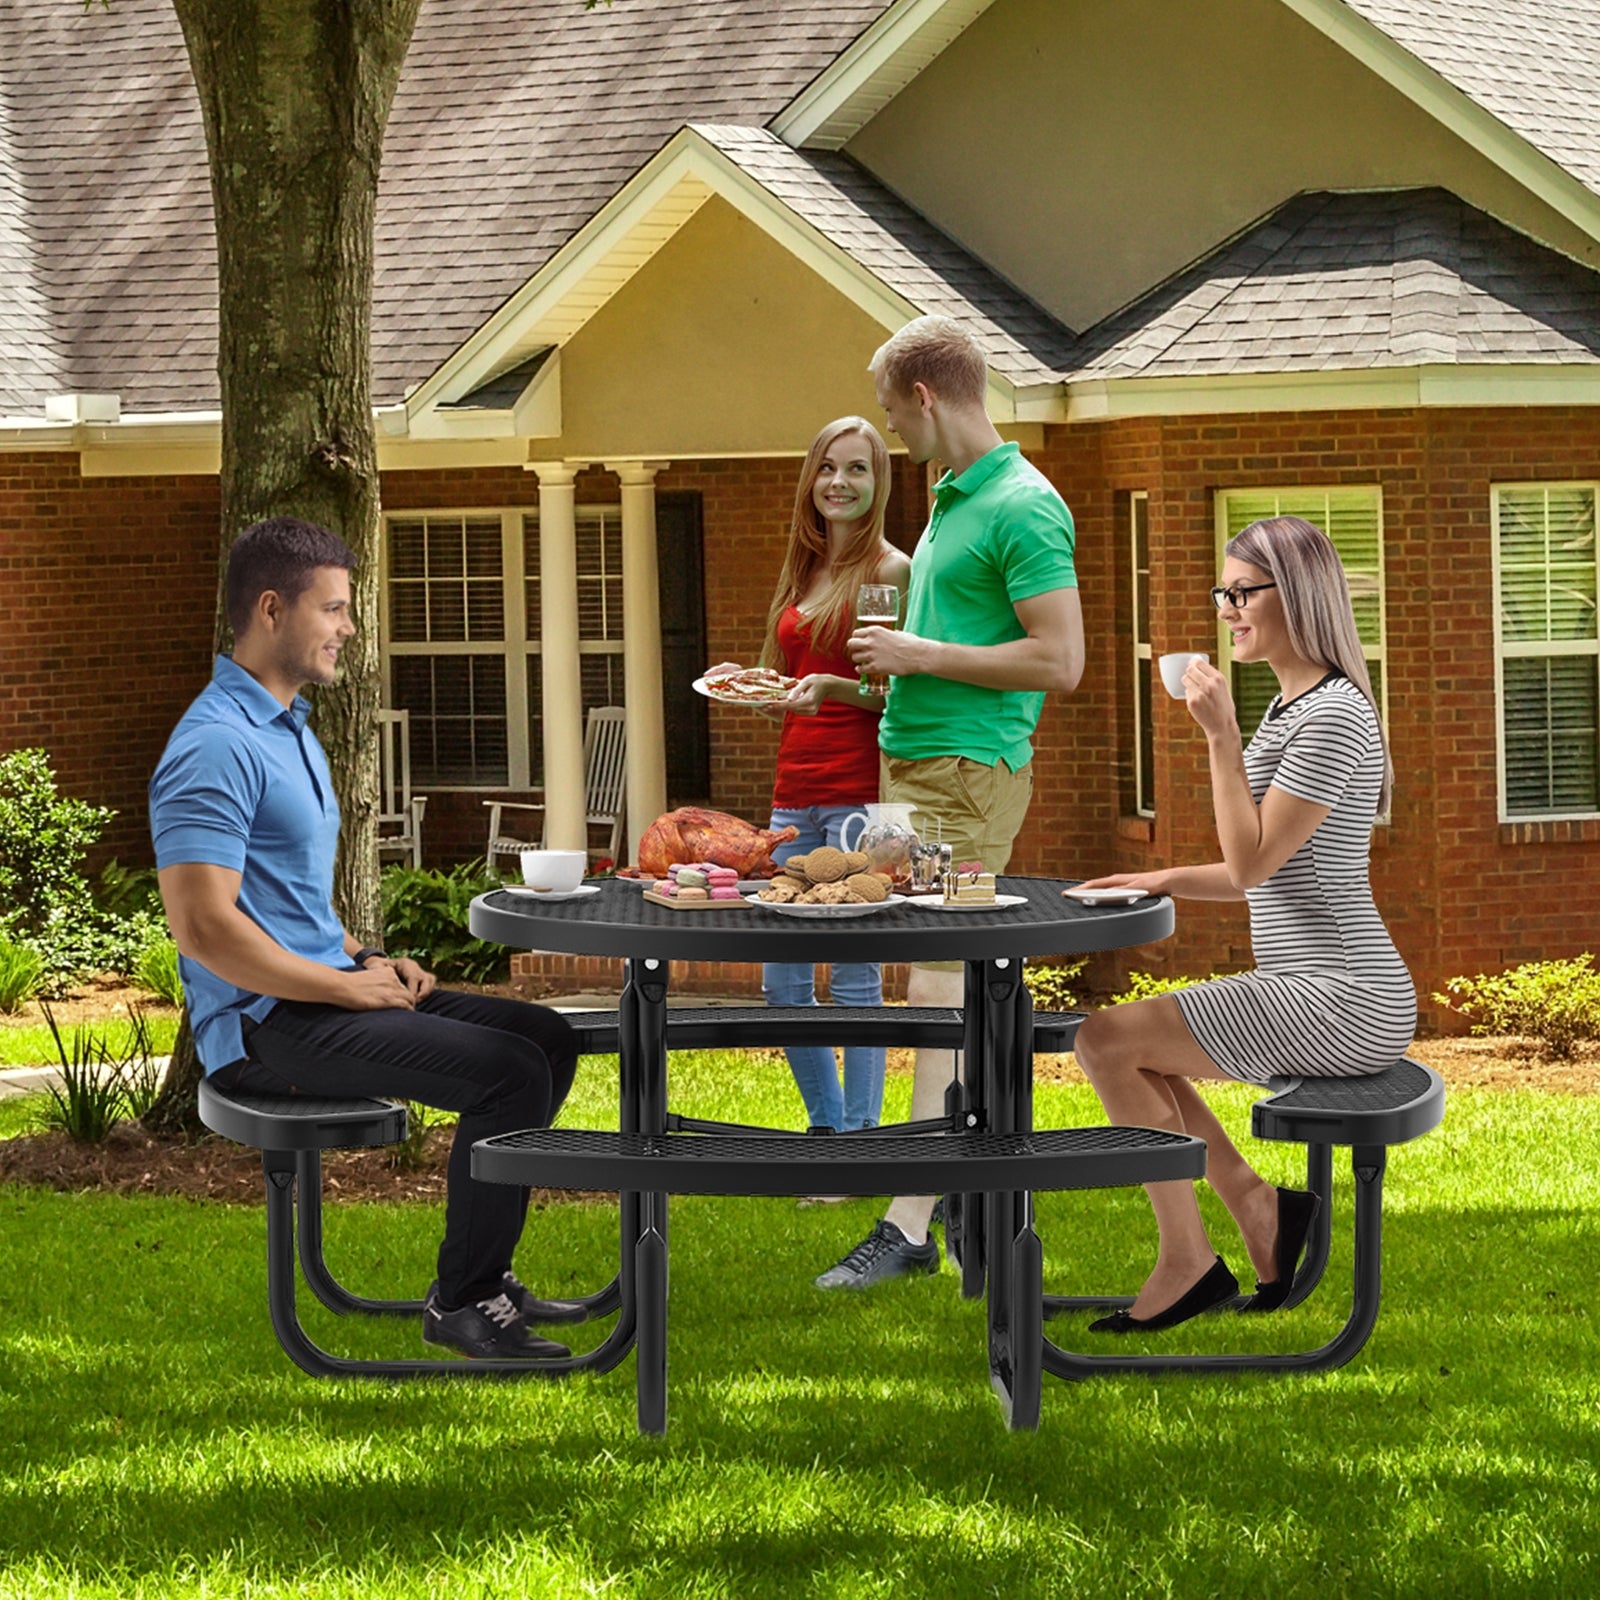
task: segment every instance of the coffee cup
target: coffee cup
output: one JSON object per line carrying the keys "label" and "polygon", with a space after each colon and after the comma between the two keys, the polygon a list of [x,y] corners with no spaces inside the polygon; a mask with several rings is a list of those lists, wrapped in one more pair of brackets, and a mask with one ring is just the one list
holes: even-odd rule
{"label": "coffee cup", "polygon": [[1172,697],[1182,699],[1186,697],[1183,677],[1190,663],[1194,661],[1209,661],[1209,655],[1203,652],[1180,652],[1161,655],[1159,659],[1159,670],[1164,686]]}
{"label": "coffee cup", "polygon": [[539,892],[571,892],[580,886],[587,860],[586,852],[579,850],[527,850],[519,852],[525,886]]}

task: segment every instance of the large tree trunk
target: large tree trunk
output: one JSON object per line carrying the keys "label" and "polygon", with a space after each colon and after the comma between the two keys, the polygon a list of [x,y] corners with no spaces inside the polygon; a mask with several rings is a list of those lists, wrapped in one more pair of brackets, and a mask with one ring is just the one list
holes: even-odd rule
{"label": "large tree trunk", "polygon": [[[315,728],[327,751],[344,820],[333,898],[347,929],[364,942],[379,942],[377,782],[379,490],[370,388],[370,338],[374,218],[383,134],[421,0],[174,0],[199,94],[206,131],[217,240],[222,437],[220,557],[250,523],[275,515],[300,516],[340,533],[358,557],[351,595],[359,631],[343,649],[341,682],[316,696]],[[199,1071],[186,1024],[159,1100],[145,1122],[169,1130],[195,1127],[194,1097]],[[229,645],[219,577],[217,649]]]}

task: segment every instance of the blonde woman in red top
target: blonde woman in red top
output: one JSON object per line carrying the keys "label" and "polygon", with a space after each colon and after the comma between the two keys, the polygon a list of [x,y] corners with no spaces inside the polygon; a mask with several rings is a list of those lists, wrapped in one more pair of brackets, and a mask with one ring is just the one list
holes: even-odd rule
{"label": "blonde woman in red top", "polygon": [[[856,593],[863,583],[894,584],[905,595],[910,559],[886,541],[883,529],[890,482],[888,448],[875,426],[859,416],[848,416],[827,424],[813,440],[800,474],[788,545],[769,613],[761,663],[800,680],[775,713],[783,718],[772,809],[772,827],[796,826],[800,835],[775,854],[779,862],[827,843],[838,848],[845,819],[879,796],[878,728],[884,697],[865,693],[843,646],[855,626]],[[786,1052],[812,1126],[846,1130],[878,1124],[885,1078],[883,1049],[846,1047],[842,1087],[832,1048],[792,1047]],[[815,1005],[814,966],[766,963],[762,981],[768,1004]],[[833,964],[829,989],[836,1004],[881,1004],[881,973],[877,963]],[[725,662],[710,673],[738,669]]]}

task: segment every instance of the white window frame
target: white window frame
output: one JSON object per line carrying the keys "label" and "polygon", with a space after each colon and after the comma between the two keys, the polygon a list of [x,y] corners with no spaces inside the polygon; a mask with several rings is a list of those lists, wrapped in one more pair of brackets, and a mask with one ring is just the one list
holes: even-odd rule
{"label": "white window frame", "polygon": [[1589,655],[1596,659],[1596,671],[1600,674],[1600,638],[1589,640],[1523,641],[1507,651],[1502,635],[1502,571],[1500,529],[1501,493],[1585,489],[1595,496],[1597,530],[1600,529],[1600,479],[1543,480],[1494,482],[1490,486],[1490,515],[1492,571],[1492,629],[1494,652],[1494,683],[1498,821],[1511,824],[1565,820],[1587,820],[1600,816],[1600,810],[1531,812],[1509,813],[1507,789],[1506,710],[1504,695],[1504,663],[1507,658],[1518,659]]}
{"label": "white window frame", "polygon": [[[1387,650],[1386,536],[1382,485],[1378,483],[1287,484],[1283,485],[1241,485],[1214,491],[1217,564],[1219,572],[1228,538],[1228,503],[1232,497],[1276,496],[1280,507],[1283,497],[1299,503],[1312,496],[1359,491],[1371,492],[1376,502],[1377,594],[1379,643],[1374,647],[1363,645],[1364,660],[1381,664],[1378,713],[1386,735],[1389,726],[1388,699],[1390,674]],[[1217,632],[1221,668],[1231,684],[1233,659],[1231,635],[1218,613]],[[1326,531],[1327,512],[1307,518]],[[1262,515],[1304,514],[1298,510],[1287,513],[1279,510]],[[1242,729],[1247,741],[1254,729]]]}
{"label": "white window frame", "polygon": [[[507,729],[507,783],[484,784],[427,784],[431,793],[499,793],[509,790],[543,792],[530,780],[533,764],[529,741],[529,682],[532,662],[540,656],[539,619],[526,616],[526,551],[537,547],[539,521],[537,507],[448,506],[396,510],[383,513],[379,581],[380,662],[385,686],[391,682],[391,662],[396,656],[499,655],[503,661]],[[390,624],[389,529],[391,520],[486,518],[500,517],[504,636],[498,640],[482,640],[394,643]],[[579,526],[596,515],[621,517],[620,502],[578,504],[575,519]],[[622,654],[621,636],[613,640],[580,641],[580,654]]]}
{"label": "white window frame", "polygon": [[[1130,579],[1130,633],[1132,640],[1134,691],[1132,696],[1134,800],[1135,815],[1154,818],[1154,772],[1144,771],[1144,726],[1142,684],[1148,693],[1152,684],[1153,656],[1150,638],[1139,638],[1139,595],[1142,570],[1147,623],[1151,604],[1151,576],[1149,550],[1149,491],[1139,490],[1129,492],[1127,532]],[[1138,507],[1144,506],[1146,537],[1146,566],[1140,569],[1138,543]],[[1148,792],[1149,804],[1143,803]]]}

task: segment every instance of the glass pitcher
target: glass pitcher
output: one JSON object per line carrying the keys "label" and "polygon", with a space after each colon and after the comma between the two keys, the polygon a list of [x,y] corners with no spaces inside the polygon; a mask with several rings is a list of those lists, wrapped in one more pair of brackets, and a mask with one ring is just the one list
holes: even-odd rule
{"label": "glass pitcher", "polygon": [[846,818],[841,828],[841,848],[847,852],[859,850],[867,854],[869,870],[888,872],[896,885],[906,883],[911,875],[912,863],[919,841],[910,821],[916,808],[908,803],[879,803],[870,805]]}

